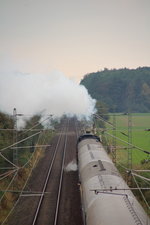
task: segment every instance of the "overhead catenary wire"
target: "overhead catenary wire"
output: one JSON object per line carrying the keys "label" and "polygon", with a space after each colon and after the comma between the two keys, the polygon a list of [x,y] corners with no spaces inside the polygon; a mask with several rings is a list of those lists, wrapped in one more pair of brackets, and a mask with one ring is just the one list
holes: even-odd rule
{"label": "overhead catenary wire", "polygon": [[0,156],[5,160],[12,165],[17,168],[20,168],[8,159],[0,152]]}
{"label": "overhead catenary wire", "polygon": [[[14,146],[27,140],[41,133],[43,131],[39,131],[41,132],[38,132],[32,135],[17,142],[12,144],[12,145],[6,147],[0,150],[0,156],[5,160],[12,165],[17,168],[20,168],[12,162],[3,155],[2,152],[3,151],[9,148],[13,149],[13,147]],[[23,148],[27,148],[25,145]],[[18,147],[14,147],[15,148],[20,148]],[[31,147],[30,145],[28,148]],[[38,147],[40,146],[35,146]],[[48,144],[47,146],[49,146]],[[44,147],[46,147],[45,145]]]}
{"label": "overhead catenary wire", "polygon": [[[22,166],[19,168],[21,169],[25,168],[31,161],[33,157],[35,152],[33,152],[31,156],[26,163]],[[38,141],[39,141],[40,137],[39,135]],[[39,142],[37,142],[37,143],[38,143]]]}
{"label": "overhead catenary wire", "polygon": [[14,167],[0,167],[0,170],[9,170],[14,169]]}
{"label": "overhead catenary wire", "polygon": [[[0,152],[0,156],[9,163],[13,166],[15,166],[12,168],[16,167],[19,171],[20,168],[23,168],[23,166],[21,167],[17,166],[12,162],[9,160]],[[9,173],[1,179],[0,180],[1,180],[7,177],[15,171],[17,170],[13,170],[13,172],[8,172],[10,173],[6,172]],[[30,135],[29,139],[31,137]],[[48,145],[46,145],[46,146],[50,146]],[[25,165],[27,164],[26,162]],[[39,147],[38,145],[37,147]],[[16,143],[15,142],[15,144],[16,144]],[[45,144],[44,146],[45,147]],[[35,146],[34,145],[34,147],[35,147]],[[41,147],[41,146],[40,145],[40,147]],[[29,159],[29,161],[30,161],[30,160]],[[43,147],[43,146],[42,146],[42,147]]]}
{"label": "overhead catenary wire", "polygon": [[[138,188],[120,188],[114,187],[116,188],[109,187],[111,188],[106,188],[96,189],[92,189],[89,191],[95,191],[99,192],[106,191],[119,191],[122,190],[120,191],[133,190],[138,190],[140,189]],[[142,190],[150,190],[150,188],[145,187],[141,188],[143,187],[140,188]]]}
{"label": "overhead catenary wire", "polygon": [[[105,132],[105,134],[106,134],[121,141],[131,146],[132,147],[137,149],[147,154],[150,154],[150,151],[145,150],[128,142],[121,139],[113,135],[108,133],[109,132]],[[113,127],[114,127],[113,124],[107,121],[102,117],[96,114],[94,114],[95,116],[105,122]]]}
{"label": "overhead catenary wire", "polygon": [[[35,191],[33,190],[27,191],[23,190],[22,192],[22,190],[18,190],[14,189],[15,190],[11,189],[6,191],[9,192],[14,193],[18,193],[18,194],[22,193],[22,195],[25,194],[41,194],[42,195],[47,194],[51,194],[52,192],[47,191],[43,193],[44,192],[39,191]],[[6,192],[5,190],[2,189],[1,192]]]}
{"label": "overhead catenary wire", "polygon": [[[110,136],[119,140],[120,141],[125,143],[126,144],[131,146],[132,148],[137,149],[140,151],[142,151],[142,152],[147,154],[150,155],[150,152],[141,148],[137,146],[127,142],[127,141],[120,139],[120,138],[113,135],[105,131],[105,135],[106,134]],[[108,122],[100,116],[96,114],[95,115],[100,119],[101,119],[105,122],[112,126],[114,125]],[[129,168],[124,167],[125,170],[126,168],[126,170]],[[122,166],[121,163],[120,166]],[[125,147],[124,149],[126,149]]]}
{"label": "overhead catenary wire", "polygon": [[47,120],[51,118],[50,114],[47,118],[42,120],[42,121],[35,124],[30,128],[26,130],[26,131],[21,134],[22,135],[32,130],[34,129],[32,128],[34,128],[41,124]]}
{"label": "overhead catenary wire", "polygon": [[149,185],[150,185],[150,182],[144,179],[144,182]]}
{"label": "overhead catenary wire", "polygon": [[149,210],[150,208],[150,207],[142,191],[141,192],[141,188],[136,180],[135,175],[133,173],[132,176],[137,187],[146,205]]}
{"label": "overhead catenary wire", "polygon": [[109,132],[106,132],[104,133],[119,140],[122,142],[124,142],[126,144],[130,145],[132,148],[137,149],[147,154],[150,154],[150,151],[145,150],[139,147],[127,142],[128,141],[125,141],[113,135],[108,133]]}
{"label": "overhead catenary wire", "polygon": [[[10,187],[12,184],[18,173],[18,169],[17,169],[9,184],[8,185],[5,190],[7,192],[8,189],[10,189]],[[1,196],[0,201],[1,202],[4,197],[5,193]]]}
{"label": "overhead catenary wire", "polygon": [[131,172],[132,174],[133,175],[147,181],[150,181],[150,178],[147,178],[143,176],[137,174],[133,172]]}
{"label": "overhead catenary wire", "polygon": [[[22,166],[21,167],[17,166],[10,161],[1,154],[3,153],[0,153],[1,156],[7,161],[18,169],[18,170],[24,168],[31,160],[34,153],[34,151],[31,156],[27,162]],[[9,174],[8,175],[4,177],[3,178],[3,179],[8,176],[12,173],[16,171],[17,170],[14,170],[10,172],[5,172]],[[43,146],[41,147],[45,146],[43,147],[47,146],[51,146],[49,145],[40,145],[40,147]],[[35,145],[34,147],[36,147]],[[37,147],[39,147],[38,145]],[[9,169],[11,169],[10,167]],[[13,168],[14,168],[14,167],[13,166]],[[4,167],[4,169],[5,169],[5,168]],[[7,169],[8,169],[8,168],[7,167]],[[1,175],[0,174],[0,176],[1,176]]]}
{"label": "overhead catenary wire", "polygon": [[[25,132],[21,134],[21,135],[29,131],[41,131],[46,129],[32,129],[39,125],[41,124],[39,123],[42,123],[49,119],[50,119],[51,115],[47,115],[48,117],[47,118],[42,120],[42,121],[35,124],[30,128],[29,129],[25,128],[19,129],[19,131],[25,131]],[[13,131],[17,129],[12,128],[0,128],[0,130],[5,131]],[[33,114],[32,116],[34,116]],[[46,130],[48,130],[47,128]]]}
{"label": "overhead catenary wire", "polygon": [[[134,127],[134,131],[138,131],[139,132],[144,131],[146,132],[144,133],[150,134],[150,132],[144,129],[146,128],[144,127],[142,128],[137,128],[135,129]],[[118,129],[116,129],[116,131],[121,133],[122,135],[127,136],[129,135],[123,132],[126,130],[124,129],[122,127]],[[114,127],[110,128],[105,128],[104,131],[110,131],[111,130],[112,132],[113,128]]]}
{"label": "overhead catenary wire", "polygon": [[35,148],[48,147],[52,145],[33,145],[31,146],[20,146],[10,148],[12,149],[22,149],[31,148],[34,147]]}
{"label": "overhead catenary wire", "polygon": [[[12,170],[6,173],[0,175],[0,176],[3,176],[3,177],[0,178],[0,181],[11,175],[12,173],[16,172],[16,169]],[[2,191],[1,189],[0,191]],[[4,176],[3,175],[4,175]]]}
{"label": "overhead catenary wire", "polygon": [[[4,193],[1,197],[0,202],[1,202],[5,195],[5,193],[9,191],[10,187],[13,183],[16,177],[17,177],[18,171],[28,165],[31,160],[32,160],[33,156],[36,151],[34,151],[32,155],[28,161],[21,167],[18,167],[14,164],[13,164],[6,158],[2,155],[2,151],[3,151],[10,148],[13,149],[13,147],[15,148],[14,146],[27,140],[37,135],[39,135],[38,138],[37,146],[33,146],[38,148],[41,147],[46,147],[51,145],[44,145],[42,142],[42,144],[38,146],[39,139],[40,135],[38,134],[42,134],[45,130],[45,132],[50,130],[48,129],[37,129],[35,130],[39,130],[41,131],[34,134],[15,143],[13,143],[13,144],[2,149],[0,151],[1,156],[3,156],[3,158],[9,162],[14,166],[17,168],[12,171],[7,172],[7,174],[6,175],[2,174],[4,175],[1,179],[7,178],[5,177],[12,175],[10,174],[15,173],[12,178],[8,185],[4,191]],[[25,187],[28,180],[33,169],[35,164],[37,161],[38,156],[36,156],[36,157],[30,172],[24,185],[22,189],[22,191]],[[18,199],[15,204],[13,208],[11,209],[10,214],[17,203],[18,203],[19,199]],[[6,217],[2,224],[4,224],[8,217]],[[35,125],[34,126],[34,127],[39,125],[39,123]],[[47,118],[43,120],[43,122],[47,120]],[[30,131],[31,131],[32,128],[31,128],[29,129],[27,130]],[[31,146],[27,146],[25,147],[29,147]],[[44,140],[45,142],[45,139]]]}
{"label": "overhead catenary wire", "polygon": [[[8,214],[5,218],[2,223],[2,225],[4,225],[8,218],[11,214],[15,208],[19,201],[22,193],[23,193],[23,191],[26,186],[28,181],[33,169],[34,168],[36,163],[38,159],[38,157],[37,155],[30,171],[26,180],[20,192],[19,198],[17,200],[14,205],[11,209]],[[31,156],[29,161],[23,165],[25,166],[21,167],[24,168],[29,162],[30,160],[31,162],[31,157],[32,159],[35,153],[34,151],[32,155],[33,156]],[[9,187],[5,190],[6,193],[11,185],[10,183]],[[40,136],[39,134],[38,140],[37,144],[38,143],[40,138],[39,139]],[[18,172],[17,170],[16,174],[16,176]]]}
{"label": "overhead catenary wire", "polygon": [[[150,183],[149,184],[150,180],[150,179],[140,175],[139,176],[136,172],[135,174],[136,171],[139,172],[150,172],[150,170],[136,170],[133,169],[131,170],[120,163],[118,161],[116,164],[120,166],[120,167],[124,169],[127,174],[133,174],[133,175],[138,177],[142,179],[149,185]],[[141,189],[143,189],[142,187]]]}
{"label": "overhead catenary wire", "polygon": [[[28,129],[22,128],[24,129],[19,129],[19,131],[40,131],[51,130],[49,129],[44,129],[46,128],[40,129]],[[0,131],[14,131],[17,129],[11,128],[13,129],[9,128],[0,128]]]}
{"label": "overhead catenary wire", "polygon": [[129,168],[126,167],[121,164],[122,163],[116,162],[116,164],[117,164],[123,168],[126,172],[129,172],[130,171]]}
{"label": "overhead catenary wire", "polygon": [[[110,116],[114,116],[118,117],[123,116],[128,116],[128,112],[126,113],[102,113],[102,115]],[[141,114],[136,114],[135,117],[143,117],[143,115]],[[149,113],[145,113],[144,117],[145,116],[150,117]],[[97,114],[92,114],[95,115],[99,115]],[[100,109],[104,109],[106,108],[102,108]]]}
{"label": "overhead catenary wire", "polygon": [[[108,132],[105,131],[107,130],[102,130],[106,133],[105,134],[109,135],[114,138],[119,140],[125,143],[129,146],[133,146],[132,147],[144,152],[144,153],[149,154],[150,154],[150,152],[143,149],[130,143],[119,138],[113,135],[108,133]],[[106,120],[101,116],[96,114],[94,114],[96,117],[100,119],[104,122],[112,126],[112,130],[114,127],[114,125]],[[128,134],[123,133],[121,130],[120,131],[123,135],[128,136]]]}
{"label": "overhead catenary wire", "polygon": [[[20,195],[20,192],[23,197],[25,195],[23,194],[28,194],[28,196],[31,194],[37,194],[37,196],[42,195],[49,194],[53,193],[52,192],[47,191],[43,193],[43,192],[31,190],[29,191],[22,190],[24,191],[20,190],[15,190],[9,189],[11,190],[7,190],[7,192],[15,193],[19,193]],[[101,191],[99,192],[104,191],[117,191],[124,190],[122,191],[131,190],[140,190],[138,189],[140,188],[102,188],[100,189],[92,189],[89,191],[97,191],[97,192]],[[145,188],[147,187],[143,188],[141,187],[140,189],[142,190],[150,190],[150,188]],[[2,189],[1,192],[5,192],[6,191]]]}
{"label": "overhead catenary wire", "polygon": [[147,171],[147,169],[143,170],[141,170],[133,169],[132,171],[137,172],[150,172],[149,168]]}
{"label": "overhead catenary wire", "polygon": [[113,127],[115,126],[110,122],[109,122],[106,120],[101,116],[97,114],[95,114],[93,115],[100,119],[104,122],[112,126]]}
{"label": "overhead catenary wire", "polygon": [[[134,171],[133,173],[133,170],[128,168],[117,162],[117,164],[123,168],[128,174],[132,174],[133,177],[137,187],[135,190],[138,189],[140,192],[145,203],[148,208],[150,208],[148,202],[147,202],[145,197],[143,193],[142,194],[142,190],[148,190],[150,189],[149,187],[145,188],[139,186],[137,182],[135,177],[137,177],[143,180],[149,185],[150,179],[148,178],[135,173]],[[149,157],[150,155],[150,151],[146,150],[143,149],[135,145],[121,139],[107,132],[105,131],[107,130],[103,130],[103,131],[105,134],[117,139],[122,142],[126,144],[134,149],[136,149],[148,155]],[[108,124],[112,126],[114,126],[110,123],[109,123],[102,118],[103,117],[99,117],[97,118],[101,119]],[[145,171],[143,170],[141,171],[146,172],[146,170]],[[127,136],[129,135],[124,134]],[[149,170],[147,171],[148,173],[149,171]]]}
{"label": "overhead catenary wire", "polygon": [[[29,164],[33,157],[35,152],[33,152],[28,160],[24,165],[19,168],[19,169],[23,169],[24,168]],[[42,134],[41,132],[38,138],[37,144],[37,148],[38,146],[45,147],[52,146],[50,145],[38,145],[39,139],[40,141],[40,135]],[[45,141],[45,140],[44,139],[44,141]],[[43,141],[43,143],[44,143],[44,142]],[[36,146],[35,145],[35,147],[36,147]]]}
{"label": "overhead catenary wire", "polygon": [[27,140],[41,133],[41,131],[36,133],[32,135],[30,135],[30,136],[23,139],[17,142],[13,143],[13,144],[3,148],[4,149],[0,149],[0,152],[4,152],[3,151],[14,146]]}

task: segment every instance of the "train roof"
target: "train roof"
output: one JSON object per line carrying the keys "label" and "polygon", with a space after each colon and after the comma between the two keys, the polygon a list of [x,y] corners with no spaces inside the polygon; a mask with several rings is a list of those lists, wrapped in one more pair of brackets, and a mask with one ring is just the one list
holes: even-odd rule
{"label": "train roof", "polygon": [[78,143],[85,139],[94,139],[98,141],[99,142],[100,142],[100,138],[98,136],[91,134],[88,133],[88,134],[81,135],[78,139]]}

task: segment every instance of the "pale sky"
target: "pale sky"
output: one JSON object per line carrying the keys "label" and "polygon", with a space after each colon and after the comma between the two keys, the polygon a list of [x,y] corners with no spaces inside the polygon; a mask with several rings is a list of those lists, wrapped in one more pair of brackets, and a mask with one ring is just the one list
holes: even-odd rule
{"label": "pale sky", "polygon": [[135,68],[141,66],[150,66],[150,0],[0,0],[0,59],[5,65],[9,67],[11,62],[19,71],[27,73],[45,73],[57,70],[62,72],[69,77],[73,77],[79,81],[85,74],[101,70],[105,67],[110,68]]}

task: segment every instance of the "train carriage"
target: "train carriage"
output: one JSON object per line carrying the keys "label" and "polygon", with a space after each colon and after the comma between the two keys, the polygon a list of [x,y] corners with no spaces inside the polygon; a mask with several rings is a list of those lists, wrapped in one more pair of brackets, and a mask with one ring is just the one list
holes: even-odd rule
{"label": "train carriage", "polygon": [[112,161],[107,154],[100,141],[99,137],[90,134],[86,134],[79,137],[78,142],[78,156],[79,176],[81,184],[81,191],[83,208],[84,220],[86,225],[149,225],[150,221],[148,216],[143,209],[134,196],[114,165]]}

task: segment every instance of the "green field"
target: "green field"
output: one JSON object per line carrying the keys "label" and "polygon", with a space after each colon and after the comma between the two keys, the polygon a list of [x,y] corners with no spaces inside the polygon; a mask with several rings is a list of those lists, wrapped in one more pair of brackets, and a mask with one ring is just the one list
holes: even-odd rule
{"label": "green field", "polygon": [[[147,171],[144,172],[143,170],[150,170],[150,155],[143,152],[144,151],[150,152],[150,131],[147,130],[150,129],[150,113],[132,114],[131,119],[132,123],[131,130],[132,131],[130,137],[132,136],[131,140],[133,145],[138,146],[130,149],[132,153],[132,170],[141,170],[139,174],[144,177],[150,179],[150,173]],[[106,131],[104,132],[108,146],[113,146],[115,139],[116,141],[116,163],[117,167],[126,181],[130,177],[126,174],[127,170],[131,168],[128,163],[128,143],[129,139],[128,138],[128,119],[129,119],[128,115],[118,114],[112,115],[114,114],[110,114],[109,121],[111,124],[107,123],[106,127]],[[148,206],[147,208],[148,203],[150,206],[150,191],[146,189],[143,193],[147,202],[146,205],[139,191],[135,191],[134,193],[137,197],[140,202],[147,212],[150,213]],[[129,184],[133,187],[137,187],[137,182],[140,187],[144,187],[149,188],[149,182],[133,175],[132,182]],[[113,128],[112,123],[114,126],[116,123],[116,132]],[[114,139],[111,135],[118,137]],[[112,154],[113,158],[113,150],[111,150]],[[127,143],[123,143],[122,140]],[[122,139],[119,140],[117,138]]]}
{"label": "green field", "polygon": [[[131,127],[132,133],[132,144],[146,151],[150,151],[150,131],[147,130],[150,129],[150,113],[135,113],[137,114],[132,114],[132,129]],[[113,124],[116,124],[116,135],[119,138],[127,142],[128,142],[128,115],[115,114],[116,122]],[[117,155],[118,159],[126,164],[127,163],[128,155],[128,151],[127,149],[123,149],[123,147],[128,147],[128,144],[126,144],[117,139],[116,141],[117,145]],[[141,164],[141,161],[150,159],[150,155],[143,152],[133,147],[132,152],[132,159],[133,165],[137,165]],[[112,126],[108,124],[107,125],[107,133],[112,135],[115,131],[113,133],[112,129]],[[112,124],[113,122],[113,114],[110,114],[110,118],[109,120]],[[108,135],[106,136],[109,136],[109,140],[111,143],[112,138]]]}

